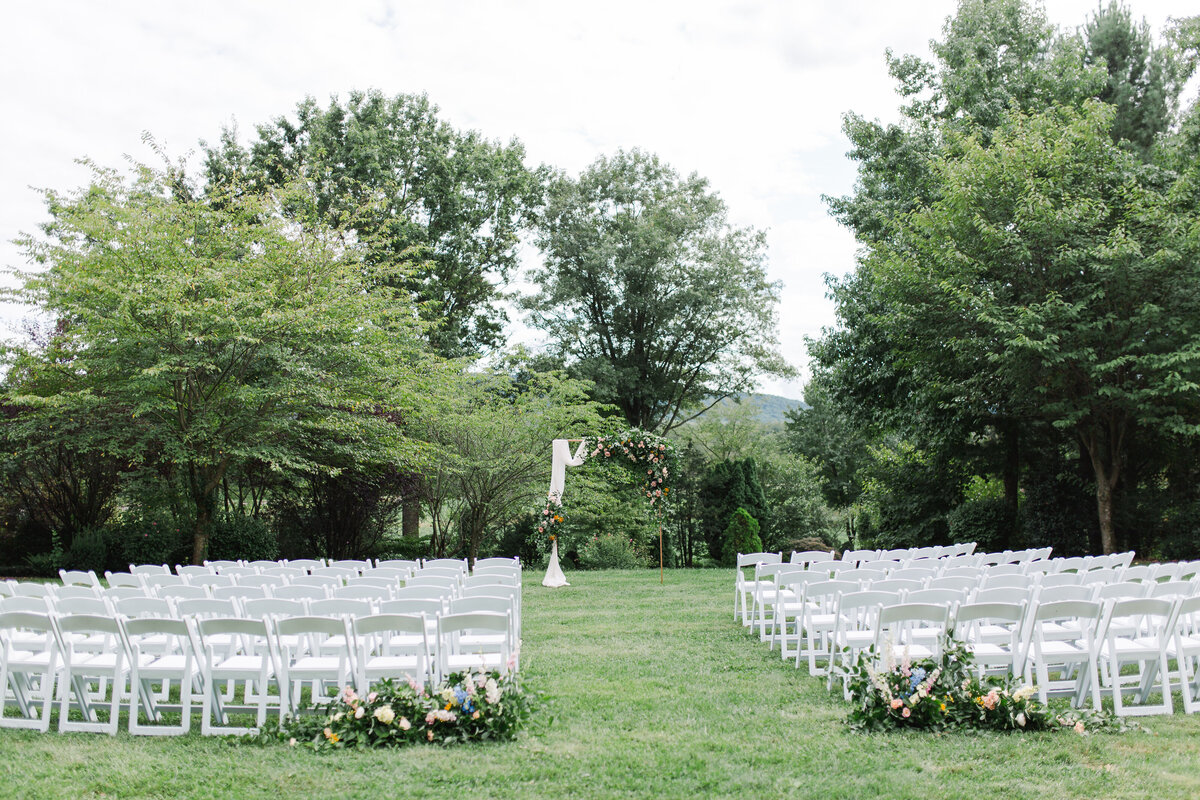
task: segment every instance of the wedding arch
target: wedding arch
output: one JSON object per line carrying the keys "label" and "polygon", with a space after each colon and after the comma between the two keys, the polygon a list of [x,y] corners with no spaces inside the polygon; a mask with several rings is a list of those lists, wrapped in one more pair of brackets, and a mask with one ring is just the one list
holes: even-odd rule
{"label": "wedding arch", "polygon": [[[551,555],[543,585],[554,587],[568,585],[559,565],[555,527],[564,521],[563,504],[566,468],[580,466],[589,458],[615,459],[632,470],[643,471],[642,492],[656,513],[658,521],[660,568],[660,584],[663,577],[662,510],[670,495],[667,481],[670,476],[669,464],[673,454],[670,444],[661,436],[637,429],[629,429],[614,435],[606,435],[576,439],[555,439],[552,444],[552,466],[551,481],[546,503],[539,521],[538,533],[549,534],[551,543]],[[570,448],[571,443],[578,443],[573,455]]]}

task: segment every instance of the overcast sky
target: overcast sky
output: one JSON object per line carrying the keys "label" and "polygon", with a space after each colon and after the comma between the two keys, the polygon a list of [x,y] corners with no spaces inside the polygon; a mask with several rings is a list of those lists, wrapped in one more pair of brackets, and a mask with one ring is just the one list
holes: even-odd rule
{"label": "overcast sky", "polygon": [[[147,132],[175,158],[197,152],[199,139],[215,141],[222,127],[237,124],[245,140],[256,124],[291,111],[306,94],[323,102],[354,89],[377,88],[388,94],[426,92],[451,124],[503,140],[515,137],[525,143],[531,164],[546,163],[577,173],[600,155],[635,146],[657,153],[679,170],[704,175],[725,200],[736,223],[768,230],[770,275],[783,284],[779,344],[793,365],[807,368],[804,338],[835,322],[822,275],[847,273],[853,266],[854,240],[827,216],[820,194],[847,194],[855,177],[840,119],[848,109],[869,117],[894,118],[897,101],[884,62],[884,51],[924,54],[957,4],[952,0],[820,0],[536,2],[325,2],[218,0],[199,2],[4,0],[0,5],[0,82],[8,102],[0,139],[0,264],[23,263],[11,240],[46,218],[37,187],[71,190],[88,178],[73,160],[86,156],[105,166],[121,166],[126,158],[153,159],[141,136]],[[1197,13],[1196,0],[1130,0],[1131,9],[1159,31],[1169,17]],[[1097,6],[1096,0],[1048,0],[1046,9],[1053,23],[1073,29]],[[763,390],[799,398],[802,384],[767,381]],[[9,308],[0,319],[9,328],[20,315]],[[530,331],[516,326],[513,336],[533,342]]]}

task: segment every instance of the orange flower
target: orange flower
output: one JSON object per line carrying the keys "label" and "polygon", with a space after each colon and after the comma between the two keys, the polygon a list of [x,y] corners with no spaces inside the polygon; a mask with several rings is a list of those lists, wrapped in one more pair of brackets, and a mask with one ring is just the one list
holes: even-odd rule
{"label": "orange flower", "polygon": [[556,515],[554,519],[556,523],[560,523],[564,520],[563,519],[560,515]]}

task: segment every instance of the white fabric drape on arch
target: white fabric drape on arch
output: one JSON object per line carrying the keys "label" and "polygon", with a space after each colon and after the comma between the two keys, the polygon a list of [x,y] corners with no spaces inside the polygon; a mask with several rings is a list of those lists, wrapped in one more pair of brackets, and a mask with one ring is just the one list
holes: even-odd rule
{"label": "white fabric drape on arch", "polygon": [[[565,439],[557,439],[552,441],[552,470],[550,487],[548,497],[554,505],[560,504],[565,486],[565,474],[567,466],[576,467],[582,465],[586,457],[586,440],[580,442],[574,455],[571,454],[569,441]],[[545,577],[542,582],[544,586],[555,588],[569,585],[561,569],[558,556],[556,539],[552,544],[552,549]]]}

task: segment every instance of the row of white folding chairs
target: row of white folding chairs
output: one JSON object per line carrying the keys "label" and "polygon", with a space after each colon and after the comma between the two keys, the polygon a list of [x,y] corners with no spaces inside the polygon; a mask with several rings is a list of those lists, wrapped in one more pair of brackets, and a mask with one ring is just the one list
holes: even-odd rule
{"label": "row of white folding chairs", "polygon": [[[1132,583],[1123,585],[1130,593],[1115,592],[1089,599],[1069,596],[1083,587],[978,590],[972,593],[943,589],[908,591],[874,587],[865,589],[851,582],[831,580],[802,585],[791,626],[785,621],[781,630],[794,633],[796,647],[789,652],[786,635],[781,639],[784,658],[794,654],[797,668],[807,658],[810,675],[827,674],[831,687],[836,675],[845,676],[865,647],[882,644],[880,636],[888,635],[914,658],[935,654],[941,626],[951,629],[972,648],[980,669],[998,669],[1020,675],[1035,686],[1043,703],[1050,693],[1068,693],[1078,705],[1089,692],[1094,707],[1099,707],[1102,687],[1111,695],[1120,714],[1172,713],[1168,659],[1173,659],[1186,712],[1200,711],[1200,688],[1196,671],[1200,658],[1200,587],[1191,582],[1155,587],[1177,589],[1154,597],[1136,596],[1148,586]],[[922,631],[886,634],[900,619],[882,610],[892,605],[919,610]],[[1139,706],[1125,706],[1123,693],[1137,688]],[[1121,674],[1122,664],[1137,664],[1136,682]],[[1157,705],[1144,704],[1156,685],[1164,698]]]}
{"label": "row of white folding chairs", "polygon": [[[254,711],[258,727],[265,722],[268,705],[277,705],[280,715],[299,712],[300,684],[351,686],[366,694],[373,680],[404,677],[424,684],[456,671],[475,669],[516,670],[516,647],[507,613],[482,611],[441,614],[430,620],[422,614],[379,614],[359,616],[272,616],[256,619],[232,617],[135,618],[72,614],[0,613],[0,687],[5,689],[0,727],[49,728],[51,705],[58,696],[60,729],[116,733],[123,699],[128,697],[129,731],[140,734],[180,734],[188,731],[195,690],[202,694],[202,733],[230,734],[250,730],[228,726],[228,712],[235,709]],[[180,725],[162,725],[163,710],[179,711]],[[171,681],[178,685],[179,703],[167,707]],[[243,705],[234,705],[237,681],[243,682]],[[95,710],[108,704],[109,718],[101,722]],[[431,647],[429,633],[431,621],[438,645]],[[84,720],[72,719],[70,707],[77,708]],[[10,702],[16,706],[17,716],[5,715]],[[139,706],[146,713],[147,723],[139,720]],[[318,687],[313,699],[324,694]]]}
{"label": "row of white folding chairs", "polygon": [[1149,597],[1187,595],[1200,591],[1200,575],[1190,574],[1187,580],[1156,581],[1151,579],[1111,582],[1104,580],[1082,583],[1073,579],[1089,577],[1071,575],[1072,580],[1063,580],[1064,575],[1047,576],[1044,581],[1017,574],[986,574],[982,576],[950,575],[935,577],[912,570],[900,570],[885,574],[864,570],[853,570],[830,574],[820,569],[790,571],[786,568],[767,566],[758,575],[769,578],[756,583],[750,623],[757,622],[760,639],[771,641],[773,647],[776,639],[787,634],[786,624],[789,612],[794,612],[804,584],[832,579],[858,588],[900,592],[943,591],[951,599],[958,594],[973,597],[990,590],[1011,590],[1015,597],[1025,596],[1034,589],[1052,592],[1057,599],[1109,599],[1119,597]]}
{"label": "row of white folding chairs", "polygon": [[384,609],[392,613],[409,613],[399,610],[407,603],[437,602],[444,606],[461,597],[505,597],[511,604],[518,633],[520,622],[520,590],[509,585],[481,582],[467,587],[415,586],[393,590],[377,587],[344,587],[328,592],[318,587],[282,587],[279,592],[288,596],[271,596],[261,588],[241,587],[219,587],[211,592],[200,587],[166,587],[153,592],[133,587],[120,587],[91,594],[82,587],[73,587],[82,593],[69,596],[55,594],[39,597],[0,598],[0,611],[79,613],[122,613],[128,615],[170,615],[193,614],[258,616],[272,608],[314,614],[349,613],[376,613]]}
{"label": "row of white folding chairs", "polygon": [[61,585],[38,582],[6,582],[0,596],[44,598],[147,596],[182,598],[278,597],[285,599],[320,599],[324,597],[338,597],[382,600],[402,596],[422,587],[437,589],[448,595],[460,594],[466,589],[480,586],[497,585],[513,588],[519,596],[519,584],[509,575],[479,575],[462,578],[454,576],[418,576],[402,579],[395,577],[358,577],[347,585],[339,579],[309,576],[297,582],[285,583],[267,577],[243,578],[240,582],[227,577],[213,576],[209,580],[191,584],[178,582],[171,576],[141,576],[131,581],[116,581],[117,585],[107,589],[86,585]]}
{"label": "row of white folding chairs", "polygon": [[[746,626],[751,626],[756,622],[765,627],[764,599],[768,605],[775,591],[775,575],[797,571],[812,571],[850,580],[873,579],[876,573],[891,579],[909,579],[932,583],[943,578],[960,577],[976,580],[982,585],[1003,581],[1008,575],[1016,585],[1027,581],[1040,585],[1092,584],[1135,580],[1151,582],[1195,579],[1200,573],[1200,562],[1181,562],[1100,569],[1076,572],[1048,571],[1029,571],[1032,565],[1046,562],[1027,562],[1023,564],[1000,564],[987,567],[952,566],[954,559],[930,564],[905,567],[890,561],[852,563],[837,561],[821,560],[784,564],[773,554],[759,553],[739,557],[735,583],[734,615]],[[748,578],[746,568],[754,567],[753,579]]]}
{"label": "row of white folding chairs", "polygon": [[[840,579],[826,580],[820,576],[793,574],[780,586],[784,596],[775,605],[769,638],[771,650],[778,641],[784,660],[796,654],[792,642],[799,648],[803,637],[807,612],[827,613],[833,594],[862,591],[885,591],[896,595],[903,602],[931,603],[950,606],[966,603],[1000,603],[1025,605],[1036,603],[1068,601],[1090,601],[1101,602],[1120,599],[1192,597],[1200,593],[1200,581],[1179,581],[1150,584],[1131,582],[1105,585],[1045,587],[1013,584],[981,587],[947,578],[942,585],[922,587],[902,581],[855,582]],[[814,670],[815,652],[809,652],[810,671]]]}

